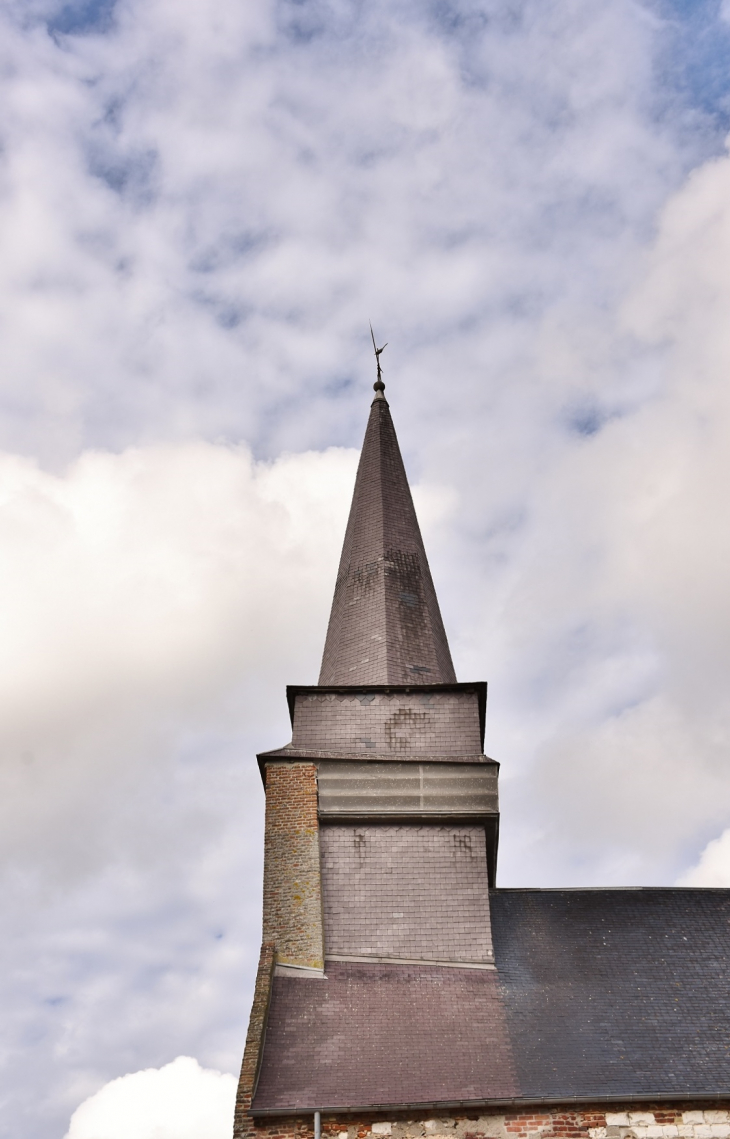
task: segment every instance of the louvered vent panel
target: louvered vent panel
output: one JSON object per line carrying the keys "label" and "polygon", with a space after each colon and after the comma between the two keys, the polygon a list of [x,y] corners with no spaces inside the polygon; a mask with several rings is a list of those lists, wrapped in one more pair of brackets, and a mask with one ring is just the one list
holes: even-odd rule
{"label": "louvered vent panel", "polygon": [[366,763],[324,762],[319,765],[319,809],[322,816],[415,815],[495,815],[498,811],[497,784],[497,767],[493,765],[456,765],[404,763]]}

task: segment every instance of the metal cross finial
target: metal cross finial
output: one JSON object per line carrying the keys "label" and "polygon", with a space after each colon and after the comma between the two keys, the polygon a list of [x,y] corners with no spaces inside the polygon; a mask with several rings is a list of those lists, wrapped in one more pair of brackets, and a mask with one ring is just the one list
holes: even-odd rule
{"label": "metal cross finial", "polygon": [[370,323],[370,328],[377,368],[377,377],[376,382],[373,386],[375,391],[379,393],[383,392],[385,388],[384,382],[382,380],[382,372],[380,360],[380,356],[387,344],[387,342],[380,348],[377,347],[372,326]]}

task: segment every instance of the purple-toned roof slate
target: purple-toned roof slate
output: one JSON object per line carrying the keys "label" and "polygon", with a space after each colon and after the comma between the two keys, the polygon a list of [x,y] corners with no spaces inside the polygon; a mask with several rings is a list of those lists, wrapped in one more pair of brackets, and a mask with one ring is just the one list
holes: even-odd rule
{"label": "purple-toned roof slate", "polygon": [[380,965],[328,961],[325,979],[275,976],[262,1066],[252,1112],[444,1103],[512,1097],[518,1094],[496,972],[427,966]]}
{"label": "purple-toned roof slate", "polygon": [[380,392],[373,401],[362,450],[337,579],[319,681],[320,685],[401,684],[434,684],[455,682],[452,660],[388,403]]}

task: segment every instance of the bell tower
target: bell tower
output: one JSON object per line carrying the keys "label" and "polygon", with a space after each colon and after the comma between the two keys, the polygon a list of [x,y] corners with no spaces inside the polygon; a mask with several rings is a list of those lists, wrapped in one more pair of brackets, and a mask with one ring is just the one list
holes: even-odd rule
{"label": "bell tower", "polygon": [[[266,792],[263,948],[239,1091],[235,1136],[255,1134],[256,1120],[267,1116],[465,1099],[486,1080],[503,1097],[515,1093],[496,985],[488,889],[495,881],[498,837],[498,764],[483,754],[486,683],[458,683],[379,367],[343,546],[318,685],[287,688],[293,738],[286,746],[258,757]],[[496,1041],[486,1068],[482,1050],[472,1048],[474,1028]],[[469,1024],[454,1018],[454,1009],[467,1002]],[[394,1017],[409,1026],[406,1035],[394,1033]]]}
{"label": "bell tower", "polygon": [[730,950],[730,888],[495,888],[498,830],[497,764],[483,754],[486,684],[458,683],[387,401],[376,347],[378,372],[337,579],[318,686],[289,687],[292,741],[258,758],[266,791],[264,937],[235,1112],[234,1139],[730,1139]]}

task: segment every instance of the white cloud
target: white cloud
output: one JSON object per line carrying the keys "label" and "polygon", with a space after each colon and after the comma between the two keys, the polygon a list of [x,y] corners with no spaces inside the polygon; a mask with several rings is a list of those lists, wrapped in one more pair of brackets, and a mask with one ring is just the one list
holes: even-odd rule
{"label": "white cloud", "polygon": [[317,447],[346,436],[342,409],[351,415],[353,395],[341,383],[367,374],[367,317],[387,330],[402,391],[431,393],[442,375],[477,407],[488,361],[489,387],[507,382],[528,391],[539,369],[529,345],[546,308],[582,324],[590,307],[614,292],[637,238],[688,161],[668,130],[658,130],[651,81],[652,26],[633,5],[541,4],[520,20],[509,6],[456,5],[452,20],[419,5],[376,3],[357,11],[346,3],[220,5],[203,13],[193,4],[118,0],[108,34],[61,35],[5,9],[4,132],[1,311],[14,315],[3,324],[5,415],[0,417],[0,442],[59,463],[89,446],[122,447],[150,437],[237,434],[272,449]]}
{"label": "white cloud", "polygon": [[[542,486],[530,494],[531,516],[515,544],[499,624],[504,631],[500,649],[518,691],[532,685],[533,728],[517,730],[519,707],[507,712],[515,722],[499,741],[506,755],[519,756],[520,787],[507,788],[506,802],[519,808],[518,881],[534,880],[538,849],[551,851],[550,882],[559,868],[574,881],[650,883],[671,880],[697,852],[709,831],[730,823],[730,600],[726,583],[730,538],[725,489],[730,483],[730,389],[727,382],[730,348],[725,312],[730,308],[730,158],[709,161],[671,198],[619,314],[613,340],[631,337],[648,370],[658,377],[651,399],[605,422],[596,432],[567,446],[551,461]],[[505,851],[516,838],[505,825]]]}
{"label": "white cloud", "polygon": [[[254,463],[247,449],[193,443],[84,454],[63,476],[45,473],[27,459],[0,455],[0,539],[5,554],[0,572],[0,613],[5,632],[0,653],[0,692],[5,713],[0,730],[0,771],[4,779],[2,851],[17,858],[23,848],[38,858],[39,846],[51,849],[58,826],[62,835],[76,811],[115,796],[149,770],[151,750],[165,755],[171,737],[165,723],[175,724],[172,739],[215,720],[219,729],[250,714],[266,676],[275,689],[283,664],[312,678],[323,636],[343,525],[354,474],[355,453],[342,450],[286,456],[273,463]],[[263,697],[271,707],[273,691]]]}
{"label": "white cloud", "polygon": [[79,1106],[74,1113],[65,1139],[230,1139],[236,1091],[236,1078],[231,1075],[202,1068],[194,1058],[181,1056],[159,1069],[150,1069],[126,1075],[110,1082]]}
{"label": "white cloud", "polygon": [[678,879],[677,885],[688,887],[730,887],[730,827],[717,838],[710,841],[702,853],[698,863]]}

